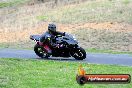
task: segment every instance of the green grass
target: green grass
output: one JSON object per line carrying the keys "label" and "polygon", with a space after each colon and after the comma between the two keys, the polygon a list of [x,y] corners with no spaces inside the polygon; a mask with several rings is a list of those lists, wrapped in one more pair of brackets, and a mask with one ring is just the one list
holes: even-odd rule
{"label": "green grass", "polygon": [[129,4],[131,0],[123,0],[123,3],[127,5],[128,4]]}
{"label": "green grass", "polygon": [[7,7],[9,7],[21,4],[27,2],[25,1],[30,1],[28,0],[11,0],[13,1],[1,2],[0,3],[0,8]]}
{"label": "green grass", "polygon": [[17,49],[21,49],[19,50],[23,49],[26,49],[33,50],[35,44],[34,41],[25,41],[27,42],[22,41],[24,42],[14,42],[4,43],[0,43],[0,48],[6,48]]}
{"label": "green grass", "polygon": [[116,54],[128,54],[132,55],[132,52],[123,52],[119,51],[107,50],[102,50],[94,48],[89,48],[91,49],[86,49],[87,52],[94,53],[103,53]]}
{"label": "green grass", "polygon": [[98,74],[128,74],[132,75],[132,67],[124,66],[108,65],[104,65],[90,64],[78,62],[69,62],[65,61],[61,62],[59,61],[41,60],[30,60],[22,59],[24,60],[16,59],[0,58],[0,82],[1,80],[0,87],[3,88],[81,88],[118,88],[130,88],[132,87],[132,83],[128,84],[89,84],[82,86],[78,85],[76,82],[76,77],[75,79],[78,69],[79,65],[82,64],[87,73]]}
{"label": "green grass", "polygon": [[46,16],[37,16],[36,18],[39,20],[43,20],[43,21],[48,19],[48,17]]}
{"label": "green grass", "polygon": [[11,3],[1,2],[0,4],[0,8],[7,7],[7,6],[11,6],[13,4]]}
{"label": "green grass", "polygon": [[[74,5],[70,7],[66,6],[68,7],[61,7],[61,8],[59,7],[55,9],[50,10],[43,12],[44,15],[48,17],[47,21],[57,22],[64,23],[71,23],[88,22],[108,22],[106,21],[111,22],[121,22],[132,23],[132,14],[131,16],[132,12],[132,0],[113,0],[109,1],[111,0],[98,1],[94,0],[95,1],[90,1],[76,5],[74,7]],[[41,20],[43,20],[42,18]]]}
{"label": "green grass", "polygon": [[0,43],[0,48],[8,48],[8,44],[6,43]]}

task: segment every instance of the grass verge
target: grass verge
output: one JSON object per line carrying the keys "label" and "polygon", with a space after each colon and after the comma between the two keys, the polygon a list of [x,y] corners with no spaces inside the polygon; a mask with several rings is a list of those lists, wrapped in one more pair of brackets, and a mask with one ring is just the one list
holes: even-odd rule
{"label": "grass verge", "polygon": [[132,52],[123,52],[119,51],[107,50],[102,50],[94,48],[89,48],[91,49],[86,49],[86,52],[95,53],[103,53],[116,54],[128,54],[132,55]]}
{"label": "grass verge", "polygon": [[21,4],[27,1],[30,1],[28,0],[11,0],[13,1],[1,2],[0,3],[0,8],[13,6]]}
{"label": "grass verge", "polygon": [[[78,62],[68,62],[66,61],[62,62],[58,61],[42,60],[17,59],[1,58],[0,59],[0,78],[1,84],[0,82],[0,87],[5,88],[80,88],[80,86],[80,85],[77,84],[75,78],[78,70],[78,66],[81,64],[83,64],[84,69],[88,72],[86,73],[103,74],[128,74],[132,75],[132,67],[123,66],[109,65],[104,65],[90,64]],[[91,84],[81,86],[82,88],[118,88],[130,88],[132,87],[132,83],[128,84],[97,84],[99,85]]]}
{"label": "grass verge", "polygon": [[[39,19],[39,20],[43,20],[56,22],[65,23],[76,23],[85,22],[83,23],[88,22],[119,22],[132,23],[132,15],[131,17],[132,9],[130,8],[132,5],[132,1],[130,0],[101,0],[103,1],[97,0],[88,0],[87,2],[78,4],[79,5],[73,5],[60,8],[61,7],[59,7],[55,9],[49,10],[43,13],[44,15],[48,17],[48,19],[43,18]],[[42,17],[43,17],[43,15],[41,16]]]}

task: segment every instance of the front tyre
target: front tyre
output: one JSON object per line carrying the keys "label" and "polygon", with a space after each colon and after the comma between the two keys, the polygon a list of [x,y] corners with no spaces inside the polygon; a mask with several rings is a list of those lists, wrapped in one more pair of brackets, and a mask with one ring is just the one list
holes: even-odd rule
{"label": "front tyre", "polygon": [[86,58],[86,53],[84,49],[80,47],[76,49],[75,49],[73,53],[72,51],[72,56],[77,60],[82,60]]}
{"label": "front tyre", "polygon": [[38,56],[42,58],[48,58],[50,56],[44,51],[43,47],[37,44],[34,46],[34,51],[36,54]]}

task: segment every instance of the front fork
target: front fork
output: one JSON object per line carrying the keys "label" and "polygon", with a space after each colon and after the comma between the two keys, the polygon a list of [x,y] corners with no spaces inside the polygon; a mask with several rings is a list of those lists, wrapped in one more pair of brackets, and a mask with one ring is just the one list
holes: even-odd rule
{"label": "front fork", "polygon": [[77,45],[73,46],[75,47],[69,49],[70,56],[74,56],[75,55],[75,51],[81,47]]}

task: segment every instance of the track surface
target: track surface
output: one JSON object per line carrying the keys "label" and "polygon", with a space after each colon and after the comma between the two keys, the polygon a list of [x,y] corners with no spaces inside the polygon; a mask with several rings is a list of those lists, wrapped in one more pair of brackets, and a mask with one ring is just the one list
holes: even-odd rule
{"label": "track surface", "polygon": [[[132,55],[122,54],[101,54],[91,53],[87,53],[87,58],[85,60],[81,61],[78,62],[82,62],[93,63],[100,64],[112,64],[119,65],[132,66]],[[0,49],[0,58],[12,58],[27,59],[40,59],[38,56],[37,57],[33,50],[24,50],[10,49],[6,48],[8,49]],[[78,61],[73,58],[51,58],[49,59],[45,59],[47,60],[51,60],[66,61]]]}

